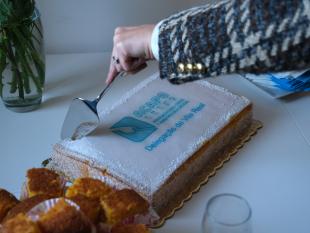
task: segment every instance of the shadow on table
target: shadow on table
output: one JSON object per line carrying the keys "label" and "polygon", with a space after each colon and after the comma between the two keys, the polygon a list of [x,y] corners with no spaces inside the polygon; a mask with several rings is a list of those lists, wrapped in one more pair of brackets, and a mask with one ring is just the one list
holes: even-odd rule
{"label": "shadow on table", "polygon": [[97,91],[100,86],[104,87],[105,85],[104,78],[101,79],[97,78],[103,71],[98,65],[94,65],[94,66],[83,69],[79,69],[75,70],[69,74],[60,78],[56,80],[50,81],[46,83],[44,92],[45,96],[41,108],[50,108],[64,104],[69,104],[74,98],[83,97],[85,98],[86,95],[93,95],[93,99],[98,95]]}
{"label": "shadow on table", "polygon": [[288,102],[292,102],[302,98],[304,98],[308,96],[309,98],[310,94],[310,91],[306,92],[296,93],[293,94],[282,98],[283,101]]}
{"label": "shadow on table", "polygon": [[70,103],[74,98],[83,97],[88,94],[93,92],[93,98],[95,98],[97,94],[97,92],[95,91],[98,86],[98,83],[91,83],[93,84],[86,86],[88,87],[71,88],[75,91],[73,91],[70,93],[62,95],[53,96],[43,100],[41,108],[49,108],[56,107],[60,105],[69,105]]}
{"label": "shadow on table", "polygon": [[68,60],[64,63],[60,63],[47,73],[48,74],[45,86],[45,92],[48,93],[56,88],[62,88],[62,87],[74,84],[82,78],[83,79],[91,77],[98,77],[102,73],[103,81],[105,77],[104,77],[107,67],[103,67],[102,61],[97,59],[87,59],[83,57],[75,57],[73,60]]}
{"label": "shadow on table", "polygon": [[70,95],[64,95],[62,96],[57,96],[49,98],[45,100],[43,100],[41,107],[42,109],[47,108],[52,108],[66,103],[72,99],[74,98]]}

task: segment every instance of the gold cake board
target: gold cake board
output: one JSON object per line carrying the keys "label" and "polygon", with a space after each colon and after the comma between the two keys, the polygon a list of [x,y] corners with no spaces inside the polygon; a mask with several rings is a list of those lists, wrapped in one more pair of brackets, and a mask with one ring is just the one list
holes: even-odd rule
{"label": "gold cake board", "polygon": [[[210,178],[215,175],[218,170],[223,167],[224,163],[230,160],[230,158],[238,152],[240,148],[244,146],[246,142],[250,140],[257,132],[262,126],[261,121],[253,120],[250,127],[238,138],[233,141],[225,150],[219,152],[219,154],[212,156],[204,170],[201,174],[191,181],[189,185],[185,188],[183,192],[180,192],[178,196],[175,196],[174,201],[165,206],[165,208],[157,212],[160,218],[156,225],[152,226],[152,228],[159,228],[164,224],[167,219],[171,218],[178,209],[182,208],[186,201],[190,199],[194,193],[198,192],[201,186],[207,183]],[[80,164],[84,164],[85,162],[75,159],[68,157],[65,158],[71,161],[70,162],[71,166],[81,167]],[[51,159],[49,159],[41,163],[45,167],[49,167]],[[89,176],[86,168],[85,167],[85,176]],[[98,169],[97,167],[92,169]]]}
{"label": "gold cake board", "polygon": [[230,160],[232,156],[234,156],[257,132],[263,126],[261,122],[253,119],[251,126],[246,131],[245,133],[238,138],[226,149],[219,154],[211,158],[209,162],[204,171],[198,176],[184,189],[184,192],[180,192],[179,195],[175,197],[174,201],[170,203],[165,209],[158,213],[160,217],[159,223],[152,227],[154,228],[158,228],[162,226],[165,222],[165,221],[173,216],[177,210],[181,209],[185,203],[193,196],[193,194],[199,191],[202,185],[206,184],[212,176],[214,176],[218,170],[222,168],[224,164]]}

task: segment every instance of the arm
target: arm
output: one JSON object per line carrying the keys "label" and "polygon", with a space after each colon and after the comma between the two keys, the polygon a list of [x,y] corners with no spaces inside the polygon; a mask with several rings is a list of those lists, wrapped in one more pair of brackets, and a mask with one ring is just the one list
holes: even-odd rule
{"label": "arm", "polygon": [[255,73],[259,72],[288,70],[305,68],[310,65],[310,0],[232,0],[214,5],[206,5],[187,10],[163,20],[159,26],[159,36],[158,40],[160,71],[161,78],[166,78],[173,83],[180,83],[217,75],[242,71]]}

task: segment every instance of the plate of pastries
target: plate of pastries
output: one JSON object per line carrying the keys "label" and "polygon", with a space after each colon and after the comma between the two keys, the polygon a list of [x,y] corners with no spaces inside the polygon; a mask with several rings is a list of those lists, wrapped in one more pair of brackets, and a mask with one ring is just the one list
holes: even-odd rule
{"label": "plate of pastries", "polygon": [[149,202],[133,190],[129,189],[123,189],[117,190],[107,185],[99,179],[85,177],[79,178],[69,183],[60,175],[53,171],[45,168],[34,168],[27,171],[26,180],[22,188],[21,195],[19,199],[8,191],[0,188],[0,233],[150,233],[149,225],[151,225],[152,221],[156,221],[157,217],[150,208]]}

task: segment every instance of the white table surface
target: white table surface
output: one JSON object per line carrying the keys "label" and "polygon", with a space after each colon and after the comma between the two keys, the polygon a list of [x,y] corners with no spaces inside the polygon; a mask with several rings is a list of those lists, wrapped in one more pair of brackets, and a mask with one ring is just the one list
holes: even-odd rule
{"label": "white table surface", "polygon": [[[204,186],[195,194],[191,200],[159,229],[154,230],[155,233],[177,233],[200,232],[201,221],[206,202],[212,196],[219,193],[234,193],[245,197],[250,203],[253,213],[252,220],[254,233],[270,232],[293,233],[291,232],[305,233],[309,232],[310,226],[310,93],[299,94],[280,100],[272,98],[247,81],[237,75],[214,78],[209,81],[223,86],[234,92],[248,97],[254,104],[254,112],[255,118],[263,122],[264,126],[252,140]],[[18,195],[27,169],[39,166],[43,160],[50,156],[53,146],[60,138],[60,130],[69,104],[72,98],[77,97],[94,98],[103,87],[108,67],[109,54],[79,54],[47,55],[47,62],[46,86],[44,94],[44,101],[40,109],[27,113],[14,113],[7,110],[4,106],[0,104],[0,186]],[[128,77],[116,81],[115,85],[98,106],[104,109],[144,78],[157,71],[158,63],[152,62],[147,69],[132,77]]]}

